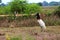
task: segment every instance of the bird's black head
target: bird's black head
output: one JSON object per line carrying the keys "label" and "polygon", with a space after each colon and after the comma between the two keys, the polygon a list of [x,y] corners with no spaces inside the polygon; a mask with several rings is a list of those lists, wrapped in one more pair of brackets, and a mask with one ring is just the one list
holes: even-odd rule
{"label": "bird's black head", "polygon": [[38,15],[39,15],[39,13],[35,14]]}
{"label": "bird's black head", "polygon": [[36,14],[38,20],[39,18],[40,20],[40,16],[39,13]]}

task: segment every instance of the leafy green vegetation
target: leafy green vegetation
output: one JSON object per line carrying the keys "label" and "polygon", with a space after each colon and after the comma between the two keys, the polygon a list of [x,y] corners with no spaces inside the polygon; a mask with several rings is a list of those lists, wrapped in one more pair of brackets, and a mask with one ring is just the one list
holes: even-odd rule
{"label": "leafy green vegetation", "polygon": [[[13,0],[13,1],[9,3],[5,6],[0,6],[0,14],[10,14],[8,15],[13,14],[15,15],[16,13],[21,14],[21,13],[24,14],[29,14],[39,12],[41,12],[41,6],[40,6],[35,3],[30,3],[32,4],[29,3],[25,0],[24,1],[18,0]],[[3,13],[3,11],[4,11],[4,12]]]}
{"label": "leafy green vegetation", "polygon": [[22,38],[18,37],[14,37],[9,40],[22,40]]}
{"label": "leafy green vegetation", "polygon": [[56,16],[60,17],[60,6],[54,11],[54,15],[58,15]]}

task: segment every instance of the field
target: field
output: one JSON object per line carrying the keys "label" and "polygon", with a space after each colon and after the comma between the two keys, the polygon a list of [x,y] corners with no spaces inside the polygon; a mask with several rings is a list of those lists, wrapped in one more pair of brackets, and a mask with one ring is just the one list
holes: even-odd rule
{"label": "field", "polygon": [[[0,6],[0,40],[60,40],[60,14],[58,13],[60,13],[59,9],[60,11],[60,6],[40,6],[38,5],[42,3],[28,3],[28,1],[24,0],[14,0],[10,2],[8,2],[5,6],[4,3],[1,3]],[[37,12],[41,13],[40,14],[41,19],[43,20],[46,25],[47,29],[46,28],[46,32],[42,32],[40,26],[37,21],[35,13],[36,15]]]}
{"label": "field", "polygon": [[42,9],[44,14],[54,13],[54,10],[55,12],[58,7],[59,6],[57,6],[46,6],[42,7]]}
{"label": "field", "polygon": [[[14,18],[12,14],[12,16],[6,15],[0,15],[0,40],[60,40],[60,26],[56,26],[59,25],[60,25],[60,18],[56,17],[51,15],[51,16],[49,16],[50,14],[48,13],[53,13],[54,11],[57,7],[56,5],[56,7],[54,6],[52,7],[43,7],[43,9],[42,9],[44,14],[47,14],[48,16],[44,16],[43,19],[47,26],[46,32],[41,32],[41,28],[39,26],[39,24],[38,24],[36,19],[35,16],[26,16],[20,17],[23,15],[19,14],[15,15],[17,16],[15,20],[12,18]],[[52,11],[51,12],[51,10],[52,10]],[[19,17],[18,18],[18,16],[19,16]],[[53,22],[53,20],[54,20],[54,21]]]}
{"label": "field", "polygon": [[34,26],[36,27],[20,27],[14,28],[16,27],[12,28],[7,28],[1,27],[0,30],[0,34],[4,34],[5,35],[0,35],[0,38],[2,40],[4,39],[2,38],[1,37],[4,36],[6,40],[60,40],[60,26],[47,26],[47,31],[45,32],[41,32],[41,28],[38,26]]}

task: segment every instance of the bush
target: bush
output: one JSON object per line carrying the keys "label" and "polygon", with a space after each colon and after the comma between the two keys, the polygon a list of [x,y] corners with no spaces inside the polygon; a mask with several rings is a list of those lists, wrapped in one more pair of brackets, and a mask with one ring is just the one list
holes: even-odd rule
{"label": "bush", "polygon": [[35,3],[30,3],[32,4],[26,2],[28,1],[24,0],[26,1],[19,0],[15,0],[9,3],[7,4],[9,5],[4,6],[0,6],[0,14],[10,14],[8,15],[13,14],[15,15],[17,13],[22,14],[20,13],[25,14],[29,14],[39,12],[41,13],[42,7],[41,9],[41,5],[40,7],[39,5]]}
{"label": "bush", "polygon": [[58,15],[56,16],[60,17],[60,6],[54,11],[54,15]]}
{"label": "bush", "polygon": [[25,14],[30,14],[34,13],[39,12],[41,13],[42,11],[42,7],[34,3],[30,4],[27,4],[26,7]]}

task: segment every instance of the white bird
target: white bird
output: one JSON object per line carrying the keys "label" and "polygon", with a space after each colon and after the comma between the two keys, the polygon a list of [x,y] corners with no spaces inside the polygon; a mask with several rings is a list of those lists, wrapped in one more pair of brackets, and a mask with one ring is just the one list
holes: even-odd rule
{"label": "white bird", "polygon": [[45,23],[40,17],[39,13],[36,14],[37,20],[42,29],[42,31],[45,31],[46,30],[46,26]]}

